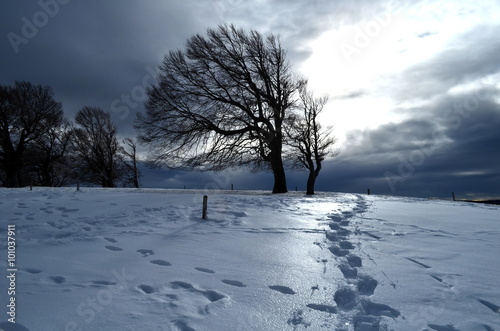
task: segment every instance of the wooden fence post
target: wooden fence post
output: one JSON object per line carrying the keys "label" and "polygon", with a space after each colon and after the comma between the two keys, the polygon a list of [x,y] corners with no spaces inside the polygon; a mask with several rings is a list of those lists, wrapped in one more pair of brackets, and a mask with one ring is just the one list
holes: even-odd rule
{"label": "wooden fence post", "polygon": [[202,215],[202,219],[205,219],[206,221],[207,214],[207,210],[208,198],[205,194],[203,197],[203,202]]}
{"label": "wooden fence post", "polygon": [[367,192],[368,195],[372,194],[371,193],[370,189],[368,189]]}
{"label": "wooden fence post", "polygon": [[457,201],[455,199],[455,194],[453,191],[452,194],[453,201]]}

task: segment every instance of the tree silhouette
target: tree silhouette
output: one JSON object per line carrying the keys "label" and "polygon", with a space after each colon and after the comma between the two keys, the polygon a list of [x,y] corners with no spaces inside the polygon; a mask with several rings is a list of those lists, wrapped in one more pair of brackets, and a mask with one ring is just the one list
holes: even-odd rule
{"label": "tree silhouette", "polygon": [[122,140],[125,145],[122,149],[121,153],[122,155],[122,161],[124,165],[125,171],[125,177],[126,184],[130,185],[135,188],[140,188],[139,180],[141,173],[138,167],[137,142],[130,138],[126,138]]}
{"label": "tree silhouette", "polygon": [[49,86],[35,85],[28,82],[15,82],[15,86],[10,86],[0,85],[0,164],[4,173],[3,181],[6,187],[21,187],[27,185],[30,179],[27,178],[25,166],[25,152],[29,144],[34,142],[50,132],[54,128],[59,126],[63,120],[63,115],[62,104],[54,100],[52,90]]}
{"label": "tree silhouette", "polygon": [[100,108],[94,107],[84,107],[75,115],[75,122],[80,126],[74,130],[74,134],[73,147],[82,164],[79,170],[80,179],[89,183],[99,184],[103,187],[115,187],[118,179],[122,176],[123,172],[122,165],[119,159],[120,145],[117,138],[117,131],[111,120],[110,114]]}
{"label": "tree silhouette", "polygon": [[206,36],[196,35],[188,40],[184,51],[171,51],[164,58],[157,84],[149,89],[145,114],[138,114],[136,126],[140,132],[139,138],[141,142],[150,144],[155,162],[172,167],[185,167],[203,170],[221,170],[225,168],[244,165],[253,165],[255,169],[271,169],[274,175],[273,193],[287,193],[286,177],[282,158],[283,148],[283,126],[293,104],[300,81],[292,72],[279,39],[275,35],[263,36],[255,31],[246,32],[231,25],[222,25],[215,29],[208,29]]}
{"label": "tree silhouette", "polygon": [[332,127],[328,127],[324,129],[318,121],[318,116],[322,111],[328,100],[328,97],[315,98],[306,88],[306,83],[300,89],[300,102],[298,108],[301,112],[290,118],[291,124],[288,132],[289,144],[292,148],[292,157],[298,167],[305,167],[308,171],[307,190],[306,195],[314,195],[315,182],[322,168],[322,162],[328,156],[334,156],[339,154],[331,149],[336,140],[332,135]]}

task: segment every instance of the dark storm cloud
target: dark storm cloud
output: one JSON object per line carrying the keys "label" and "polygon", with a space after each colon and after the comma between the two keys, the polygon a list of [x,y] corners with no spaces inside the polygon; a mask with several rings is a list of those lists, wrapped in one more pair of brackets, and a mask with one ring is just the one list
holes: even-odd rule
{"label": "dark storm cloud", "polygon": [[[199,31],[197,16],[187,2],[158,3],[131,1],[87,1],[83,2],[51,0],[43,0],[39,2],[19,1],[11,4],[3,11],[0,26],[1,38],[2,73],[0,83],[11,84],[16,80],[26,80],[38,84],[50,85],[54,90],[56,99],[63,102],[67,117],[71,118],[84,105],[97,106],[112,112],[114,122],[119,128],[121,134],[133,134],[132,126],[136,111],[140,111],[145,100],[144,87],[154,82],[153,74],[165,53],[169,50],[182,47],[188,36]],[[45,23],[42,13],[47,19]]]}
{"label": "dark storm cloud", "polygon": [[[332,174],[325,173],[321,176],[330,176],[341,191],[356,192],[364,191],[368,188],[381,194],[388,194],[422,196],[449,196],[451,191],[461,192],[472,197],[498,195],[500,180],[499,172],[500,156],[500,105],[494,101],[500,94],[498,90],[491,89],[489,93],[475,91],[455,97],[444,97],[428,109],[416,108],[411,110],[421,115],[396,124],[392,123],[381,126],[377,129],[353,132],[348,135],[348,141],[343,155],[340,155],[337,162],[333,161]],[[455,107],[464,104],[464,100],[470,100],[471,107]]]}

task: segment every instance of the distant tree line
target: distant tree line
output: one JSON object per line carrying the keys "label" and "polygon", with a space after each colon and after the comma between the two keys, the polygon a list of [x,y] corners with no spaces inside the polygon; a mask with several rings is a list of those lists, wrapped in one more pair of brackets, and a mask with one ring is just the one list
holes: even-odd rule
{"label": "distant tree line", "polygon": [[[336,155],[332,149],[335,142],[330,127],[323,128],[317,119],[327,102],[327,97],[317,98],[308,90],[306,79],[294,73],[278,37],[272,35],[264,36],[255,31],[245,31],[230,25],[222,25],[215,29],[208,29],[206,36],[197,34],[187,40],[185,51],[171,51],[164,58],[156,84],[149,88],[145,114],[138,113],[135,126],[139,133],[137,141],[150,147],[150,163],[163,167],[214,171],[248,165],[253,171],[268,170],[274,174],[273,194],[287,192],[285,168],[307,169],[307,194],[314,194],[314,186],[325,158]],[[7,187],[19,187],[28,185],[61,186],[77,182],[113,187],[120,185],[139,187],[139,172],[136,140],[128,138],[120,142],[109,113],[99,108],[86,106],[79,110],[73,121],[64,118],[62,104],[54,100],[52,89],[47,86],[33,85],[27,82],[16,82],[14,86],[0,85],[0,182]]]}
{"label": "distant tree line", "polygon": [[65,118],[61,103],[55,101],[52,89],[48,86],[34,85],[28,82],[16,82],[14,86],[0,85],[0,183],[6,187],[21,187],[29,185],[56,187],[78,182],[101,185],[103,187],[114,187],[120,185],[139,187],[139,179],[140,173],[137,166],[136,143],[131,139],[126,139],[122,145],[118,140],[116,127],[112,123],[109,113],[99,108],[84,107],[77,113],[73,122]]}

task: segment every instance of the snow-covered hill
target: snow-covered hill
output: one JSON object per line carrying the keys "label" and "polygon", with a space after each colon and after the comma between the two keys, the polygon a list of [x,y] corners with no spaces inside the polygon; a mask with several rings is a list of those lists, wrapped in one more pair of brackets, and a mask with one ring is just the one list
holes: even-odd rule
{"label": "snow-covered hill", "polygon": [[[496,206],[420,199],[326,193],[311,198],[296,193],[273,195],[260,192],[209,192],[208,220],[201,220],[202,193],[193,191],[102,189],[61,189],[35,188],[31,191],[24,189],[0,189],[0,286],[2,314],[0,318],[0,329],[9,330],[252,330],[341,330],[349,331],[404,330],[500,330],[500,258],[500,207]],[[13,298],[15,303],[14,310],[7,306]],[[14,284],[15,294],[8,290]]]}

